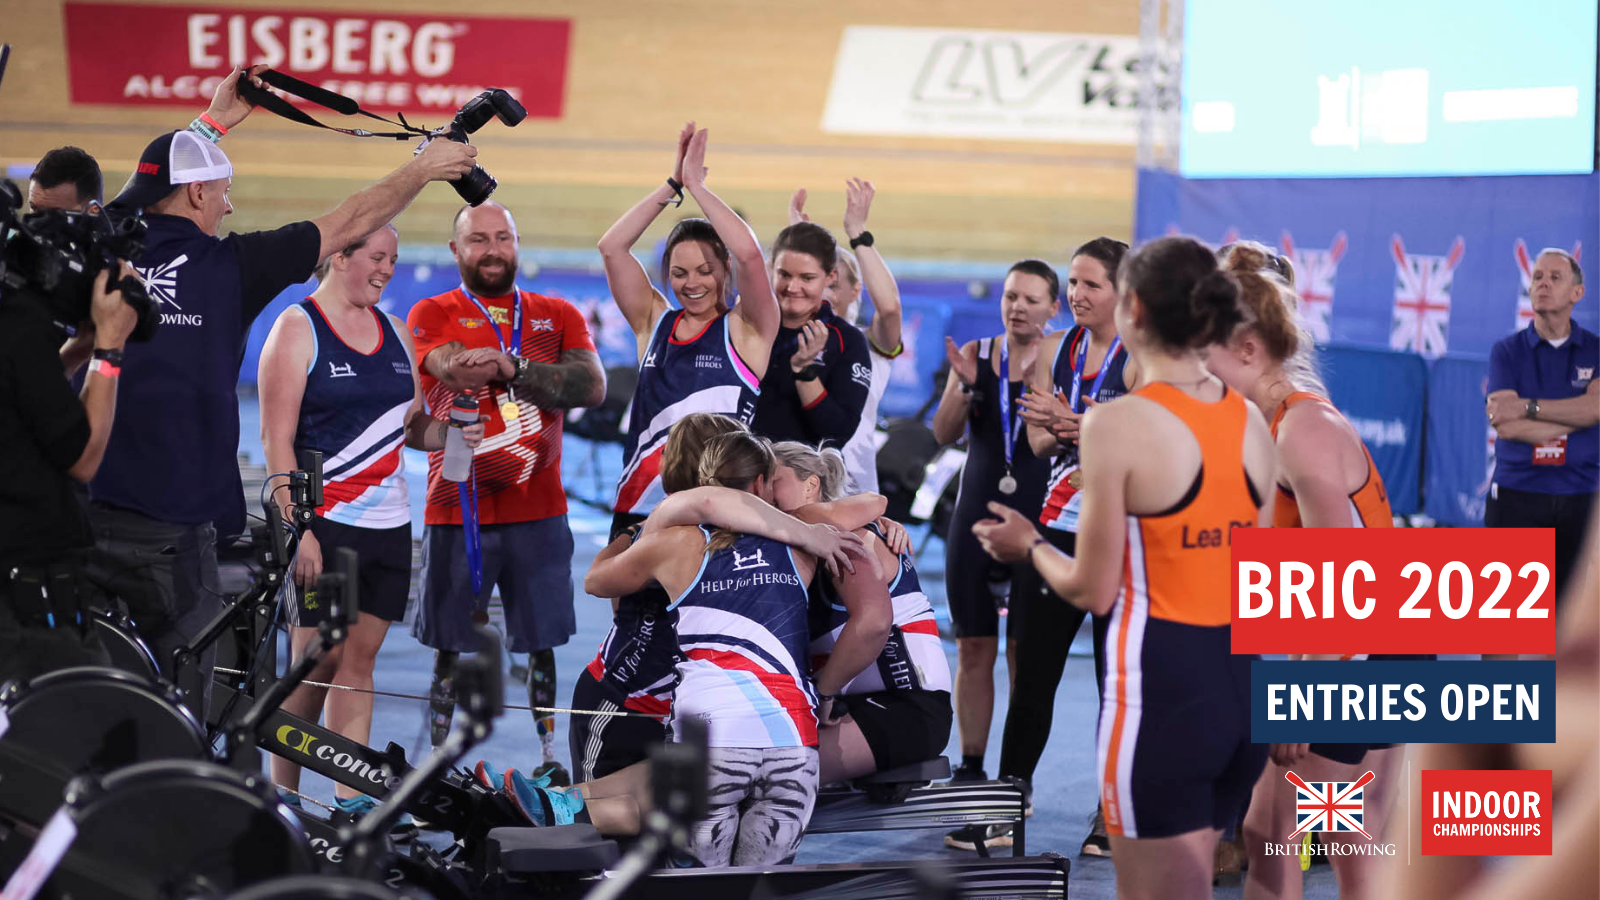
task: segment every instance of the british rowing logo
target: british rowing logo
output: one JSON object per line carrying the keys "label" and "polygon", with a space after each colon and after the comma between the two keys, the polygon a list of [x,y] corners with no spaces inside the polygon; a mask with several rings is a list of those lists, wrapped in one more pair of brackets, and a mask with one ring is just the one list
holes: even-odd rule
{"label": "british rowing logo", "polygon": [[1353,782],[1306,782],[1290,770],[1284,777],[1296,787],[1296,829],[1287,836],[1291,840],[1308,831],[1323,832],[1357,832],[1370,839],[1371,835],[1364,830],[1364,811],[1363,794],[1365,786],[1374,780],[1374,773],[1369,771]]}
{"label": "british rowing logo", "polygon": [[[203,326],[203,315],[185,313],[176,300],[178,269],[188,261],[187,255],[183,254],[161,265],[147,268],[136,268],[136,272],[144,282],[148,294],[160,309],[160,324],[175,326]],[[165,307],[171,307],[171,313]]]}

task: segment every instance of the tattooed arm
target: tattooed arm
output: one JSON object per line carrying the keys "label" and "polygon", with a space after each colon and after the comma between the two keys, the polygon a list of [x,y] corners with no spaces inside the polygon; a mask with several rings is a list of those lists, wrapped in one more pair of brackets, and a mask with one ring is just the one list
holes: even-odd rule
{"label": "tattooed arm", "polygon": [[565,409],[596,406],[604,401],[606,389],[606,378],[597,353],[590,349],[572,348],[563,351],[557,363],[549,364],[517,360],[513,372],[505,373],[516,390],[539,407],[547,409]]}

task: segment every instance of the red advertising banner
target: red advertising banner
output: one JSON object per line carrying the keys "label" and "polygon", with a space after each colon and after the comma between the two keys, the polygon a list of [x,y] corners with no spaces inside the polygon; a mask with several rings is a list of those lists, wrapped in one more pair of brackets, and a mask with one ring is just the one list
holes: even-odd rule
{"label": "red advertising banner", "polygon": [[375,10],[368,12],[192,6],[164,6],[66,2],[64,9],[71,100],[76,103],[191,106],[207,100],[231,67],[260,63],[357,100],[363,107],[382,115],[398,111],[432,113],[446,117],[487,87],[505,88],[535,117],[561,117],[569,47],[570,19],[395,15]]}
{"label": "red advertising banner", "polygon": [[1550,855],[1553,851],[1552,771],[1548,770],[1422,770],[1420,785],[1420,855]]}
{"label": "red advertising banner", "polygon": [[1391,654],[1455,653],[1547,654],[1555,652],[1553,568],[1554,538],[1551,529],[1358,529],[1242,529],[1232,531],[1232,650],[1236,653]]}

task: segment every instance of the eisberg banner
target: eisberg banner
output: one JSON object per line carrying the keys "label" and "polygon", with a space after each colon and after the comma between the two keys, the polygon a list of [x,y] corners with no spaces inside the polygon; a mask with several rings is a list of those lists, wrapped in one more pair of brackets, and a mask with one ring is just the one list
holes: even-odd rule
{"label": "eisberg banner", "polygon": [[[72,102],[118,105],[189,105],[208,99],[231,67],[261,63],[349,97],[377,112],[452,112],[487,87],[502,87],[514,95],[533,117],[558,118],[562,113],[570,33],[570,20],[511,17],[434,16],[251,7],[136,5],[66,2],[64,16]],[[139,47],[138,53],[106,53],[105,47]]]}

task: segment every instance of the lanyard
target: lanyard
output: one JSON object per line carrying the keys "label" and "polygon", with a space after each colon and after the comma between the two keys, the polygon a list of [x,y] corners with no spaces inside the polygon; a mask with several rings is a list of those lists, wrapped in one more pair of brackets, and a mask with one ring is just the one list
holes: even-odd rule
{"label": "lanyard", "polygon": [[458,484],[464,532],[464,539],[467,558],[467,566],[470,574],[475,602],[481,592],[483,573],[483,557],[479,524],[474,465],[472,473],[467,481]]}
{"label": "lanyard", "polygon": [[513,308],[512,317],[513,321],[510,348],[501,336],[498,325],[485,305],[462,285],[459,290],[481,311],[490,326],[497,343],[501,350],[511,356],[519,356],[522,348],[523,308],[520,296],[520,289],[513,283],[511,295]]}
{"label": "lanyard", "polygon": [[[1084,410],[1081,404],[1081,383],[1091,335],[1085,328],[1073,372],[1069,404],[1073,412],[1081,414]],[[1120,348],[1120,335],[1113,340],[1106,353],[1099,371],[1090,388],[1088,397],[1092,398],[1097,397],[1103,383],[1109,372],[1116,354]]]}
{"label": "lanyard", "polygon": [[[1011,473],[1016,437],[1012,416],[1012,399],[1010,395],[1009,360],[1009,344],[1005,336],[998,339],[1001,346],[999,361],[1000,373],[998,380],[998,400],[1002,431],[1002,438],[1007,474]],[[1021,425],[1020,417],[1016,424]]]}

